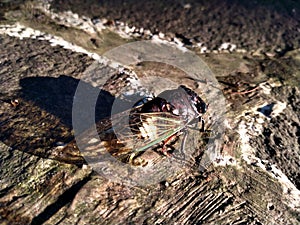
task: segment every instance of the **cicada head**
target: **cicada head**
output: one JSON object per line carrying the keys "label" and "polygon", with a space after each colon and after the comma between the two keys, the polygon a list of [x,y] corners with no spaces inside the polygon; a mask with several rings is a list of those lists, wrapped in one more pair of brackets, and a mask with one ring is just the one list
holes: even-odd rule
{"label": "cicada head", "polygon": [[168,104],[169,102],[172,107],[170,112],[181,117],[182,118],[188,121],[198,118],[199,118],[205,113],[207,109],[207,105],[206,104],[195,92],[183,85],[182,85],[175,89],[171,90],[167,90],[161,93],[159,96],[160,97],[167,100]]}
{"label": "cicada head", "polygon": [[183,90],[188,94],[191,104],[195,107],[196,111],[200,114],[204,114],[207,110],[207,106],[208,106],[195,92],[188,88],[183,85],[182,84],[179,88],[185,89]]}

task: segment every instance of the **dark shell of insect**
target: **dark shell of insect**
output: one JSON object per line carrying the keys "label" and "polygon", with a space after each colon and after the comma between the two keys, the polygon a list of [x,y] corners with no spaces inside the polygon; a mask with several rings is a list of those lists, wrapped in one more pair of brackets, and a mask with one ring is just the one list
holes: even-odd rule
{"label": "dark shell of insect", "polygon": [[201,119],[201,116],[206,112],[207,108],[206,104],[195,92],[181,84],[177,89],[169,90],[164,91],[155,98],[143,104],[140,110],[140,113],[163,112],[168,112],[178,116],[182,119],[187,120],[185,121],[190,121],[194,119]]}
{"label": "dark shell of insect", "polygon": [[[139,109],[139,113],[151,113],[162,112],[170,113],[178,117],[178,119],[184,121],[189,124],[195,123],[202,120],[202,115],[207,111],[207,105],[194,91],[182,85],[175,89],[171,90],[167,90],[163,92],[156,97],[143,104]],[[133,109],[133,112],[130,117],[130,125],[133,132],[143,130],[147,130],[148,124],[144,125],[138,113],[137,115],[135,109]]]}
{"label": "dark shell of insect", "polygon": [[196,123],[202,121],[202,117],[208,108],[206,104],[194,91],[182,85],[176,89],[168,90],[163,92],[156,97],[151,99],[147,98],[146,101],[139,101],[131,110],[122,112],[97,122],[97,130],[100,140],[99,142],[94,142],[94,135],[93,128],[89,129],[78,135],[76,141],[74,140],[58,151],[56,155],[61,158],[68,158],[76,148],[76,143],[81,143],[81,151],[83,152],[85,159],[88,158],[94,162],[102,159],[102,155],[108,153],[122,162],[133,164],[134,158],[149,149],[161,148],[160,151],[167,155],[168,148],[173,146],[179,136],[181,131],[185,129],[187,125]]}
{"label": "dark shell of insect", "polygon": [[169,112],[179,116],[188,120],[201,117],[206,111],[207,110],[207,106],[206,104],[195,92],[188,88],[183,85],[182,85],[177,88],[179,89],[171,90],[167,90],[161,93],[158,97],[162,98],[167,100],[169,104],[171,104],[172,108]]}

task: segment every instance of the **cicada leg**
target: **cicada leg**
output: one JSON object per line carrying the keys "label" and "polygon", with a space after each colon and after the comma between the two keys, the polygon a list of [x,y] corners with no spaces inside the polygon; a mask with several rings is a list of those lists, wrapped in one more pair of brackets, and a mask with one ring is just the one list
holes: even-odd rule
{"label": "cicada leg", "polygon": [[171,155],[171,153],[169,153],[168,147],[170,147],[172,143],[173,143],[178,139],[178,135],[180,134],[177,133],[169,137],[165,140],[163,142],[162,146],[162,150],[161,150],[164,155],[170,157]]}
{"label": "cicada leg", "polygon": [[201,116],[200,123],[201,121],[201,125],[200,132],[204,132],[205,130],[204,125],[205,127],[205,121]]}
{"label": "cicada leg", "polygon": [[141,157],[137,157],[142,153],[140,152],[134,152],[130,154],[129,159],[129,164],[135,166],[143,166],[147,165],[147,162],[143,159]]}
{"label": "cicada leg", "polygon": [[183,134],[183,139],[181,143],[179,154],[179,155],[173,157],[179,160],[185,160],[185,156],[184,151],[186,142],[188,135],[188,130],[186,129],[184,129],[179,133]]}
{"label": "cicada leg", "polygon": [[134,164],[133,161],[136,155],[136,153],[134,152],[132,153],[131,154],[129,158],[129,164],[132,165]]}
{"label": "cicada leg", "polygon": [[189,130],[185,129],[182,131],[184,135],[183,136],[183,140],[181,144],[180,151],[180,153],[184,156],[185,156],[184,151],[185,146],[188,135],[188,131]]}

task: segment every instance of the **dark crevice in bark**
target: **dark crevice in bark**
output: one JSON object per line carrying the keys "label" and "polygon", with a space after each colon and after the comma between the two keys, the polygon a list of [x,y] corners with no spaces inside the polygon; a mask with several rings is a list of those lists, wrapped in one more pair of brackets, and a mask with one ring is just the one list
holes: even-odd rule
{"label": "dark crevice in bark", "polygon": [[39,225],[44,223],[45,222],[54,215],[63,207],[72,201],[78,192],[90,179],[90,177],[86,177],[86,178],[80,181],[74,185],[69,189],[62,194],[55,202],[50,205],[46,207],[44,211],[34,218],[32,220],[31,225]]}

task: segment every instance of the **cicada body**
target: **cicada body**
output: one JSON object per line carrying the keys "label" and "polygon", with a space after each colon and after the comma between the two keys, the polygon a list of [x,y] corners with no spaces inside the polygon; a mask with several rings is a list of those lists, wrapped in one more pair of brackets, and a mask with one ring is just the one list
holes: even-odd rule
{"label": "cicada body", "polygon": [[[96,139],[93,133],[88,130],[79,135],[76,140],[79,139],[83,147],[84,156],[90,158],[97,160],[106,152],[122,162],[132,164],[135,157],[145,152],[149,149],[154,149],[163,155],[170,155],[169,151],[172,151],[172,144],[176,141],[178,136],[190,125],[202,121],[202,116],[206,111],[207,105],[194,91],[182,85],[176,89],[164,91],[156,97],[141,104],[139,103],[130,110],[122,112],[100,121],[96,124],[98,135]],[[71,142],[63,149],[66,151],[70,148],[75,148],[75,142]],[[81,146],[78,147],[81,151]]]}

